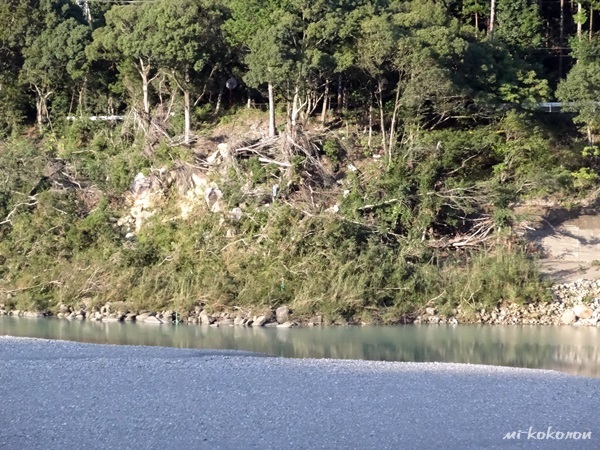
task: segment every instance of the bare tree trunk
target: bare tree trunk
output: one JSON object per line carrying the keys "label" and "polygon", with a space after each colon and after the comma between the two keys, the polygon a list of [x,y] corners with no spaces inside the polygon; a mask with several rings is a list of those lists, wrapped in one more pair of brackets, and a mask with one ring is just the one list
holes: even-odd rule
{"label": "bare tree trunk", "polygon": [[383,84],[381,80],[378,81],[377,99],[379,107],[380,115],[380,123],[382,139],[382,146],[385,154],[387,154],[386,132],[385,125],[385,120],[383,102],[382,96],[383,88]]}
{"label": "bare tree trunk", "polygon": [[343,81],[341,73],[338,77],[337,95],[337,99],[336,108],[338,113],[341,113],[342,109],[343,91]]}
{"label": "bare tree trunk", "polygon": [[307,113],[309,113],[307,106],[311,100],[310,99],[310,95],[303,101],[300,97],[300,80],[294,85],[294,92],[291,111],[290,120],[291,129],[292,133],[296,133],[296,128],[298,124],[299,118],[304,114],[305,108]]}
{"label": "bare tree trunk", "polygon": [[488,33],[490,41],[493,41],[494,35],[495,18],[496,6],[496,0],[491,0],[490,5],[490,16],[488,28]]}
{"label": "bare tree trunk", "polygon": [[142,80],[143,100],[143,104],[144,112],[146,116],[145,119],[148,120],[150,115],[149,90],[149,80],[148,76],[150,71],[150,66],[145,65],[144,61],[140,58],[139,63],[140,61],[140,68],[139,72],[141,76]]}
{"label": "bare tree trunk", "polygon": [[78,102],[78,112],[80,116],[83,115],[83,112],[85,108],[85,95],[87,88],[87,77],[84,77],[81,87],[79,91]]}
{"label": "bare tree trunk", "polygon": [[475,20],[475,24],[476,32],[480,31],[479,30],[479,17],[477,12],[475,12],[474,15]]}
{"label": "bare tree trunk", "polygon": [[43,125],[48,119],[48,115],[47,102],[48,98],[52,95],[52,91],[45,92],[45,91],[37,86],[33,86],[37,94],[36,107],[36,119],[40,133],[43,131]]}
{"label": "bare tree trunk", "polygon": [[218,115],[220,111],[222,103],[223,86],[220,87],[219,93],[217,97],[217,100],[215,108],[215,115]]}
{"label": "bare tree trunk", "polygon": [[295,127],[297,123],[297,119],[299,112],[299,89],[297,85],[296,86],[294,90],[294,93],[292,105],[291,119],[291,123],[292,127]]}
{"label": "bare tree trunk", "polygon": [[592,41],[593,33],[593,16],[594,12],[593,8],[593,4],[590,4],[590,11],[589,30],[589,39],[590,43]]}
{"label": "bare tree trunk", "polygon": [[326,123],[328,106],[329,96],[329,80],[326,80],[325,83],[324,90],[324,94],[321,113],[321,121],[324,125]]}
{"label": "bare tree trunk", "polygon": [[75,101],[75,97],[76,93],[74,88],[71,94],[71,98],[68,112],[68,116],[70,116],[72,115],[73,107]]}
{"label": "bare tree trunk", "polygon": [[564,36],[564,0],[560,0],[560,21],[559,30],[560,28],[559,35],[560,33],[559,42],[560,49],[559,54],[559,79],[562,79],[563,75],[563,58]]}
{"label": "bare tree trunk", "polygon": [[371,90],[369,98],[369,128],[367,145],[370,150],[372,143],[373,116],[373,94]]}
{"label": "bare tree trunk", "polygon": [[269,82],[268,85],[269,112],[269,132],[268,137],[274,137],[276,132],[275,114],[275,110],[274,91],[273,84]]}
{"label": "bare tree trunk", "polygon": [[345,85],[343,87],[343,112],[346,112],[348,109],[348,91]]}
{"label": "bare tree trunk", "polygon": [[394,107],[390,128],[389,145],[388,166],[390,166],[392,161],[392,152],[395,146],[396,137],[396,133],[395,133],[397,117],[400,103],[399,101],[400,97],[400,93],[401,89],[400,84],[403,78],[400,76],[396,91]]}
{"label": "bare tree trunk", "polygon": [[43,127],[42,106],[42,100],[39,96],[36,102],[36,118],[38,126],[39,131],[41,132],[43,131]]}
{"label": "bare tree trunk", "polygon": [[185,116],[184,141],[185,145],[190,145],[191,123],[191,110],[190,93],[187,87],[184,92],[184,118]]}
{"label": "bare tree trunk", "polygon": [[89,1],[87,0],[78,0],[77,3],[82,9],[85,17],[87,21],[90,26],[92,25],[92,18],[91,11],[89,5]]}
{"label": "bare tree trunk", "polygon": [[583,24],[581,20],[582,8],[582,3],[578,1],[577,6],[577,13],[578,17],[577,24],[577,36],[579,40],[581,40],[582,34]]}

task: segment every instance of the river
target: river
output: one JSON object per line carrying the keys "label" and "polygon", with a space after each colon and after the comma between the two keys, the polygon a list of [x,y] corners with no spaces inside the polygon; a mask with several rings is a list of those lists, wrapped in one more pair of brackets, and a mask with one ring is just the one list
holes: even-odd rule
{"label": "river", "polygon": [[194,325],[156,325],[129,323],[78,322],[51,318],[36,319],[0,317],[0,335],[5,335],[108,344],[160,346],[182,348],[225,349],[245,350],[286,357],[376,360],[410,362],[446,362],[493,365],[557,370],[573,374],[600,377],[600,329],[595,327],[512,326],[468,325],[451,326],[439,325],[423,325],[307,328],[282,329],[278,328],[210,327]]}

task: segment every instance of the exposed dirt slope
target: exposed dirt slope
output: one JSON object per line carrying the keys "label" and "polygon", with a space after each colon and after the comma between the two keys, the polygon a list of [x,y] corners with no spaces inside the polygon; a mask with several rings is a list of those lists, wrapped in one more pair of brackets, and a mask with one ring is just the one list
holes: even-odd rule
{"label": "exposed dirt slope", "polygon": [[542,273],[557,283],[566,283],[581,279],[600,279],[600,213],[597,208],[587,208],[577,211],[569,211],[562,209],[542,208],[535,210],[529,210],[532,216],[532,222],[525,236],[531,241],[537,245],[542,254]]}

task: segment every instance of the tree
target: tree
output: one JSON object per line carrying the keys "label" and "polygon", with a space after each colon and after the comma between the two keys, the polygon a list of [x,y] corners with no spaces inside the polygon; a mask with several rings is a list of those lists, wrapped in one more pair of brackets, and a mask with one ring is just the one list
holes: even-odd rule
{"label": "tree", "polygon": [[268,91],[269,113],[269,137],[274,137],[276,132],[275,111],[275,85],[281,78],[280,64],[283,62],[280,45],[280,34],[285,31],[281,25],[277,23],[278,3],[264,0],[230,0],[228,5],[231,11],[231,16],[224,26],[230,43],[240,48],[247,56],[245,61],[249,69],[248,73],[244,78],[249,85],[257,87],[266,82]]}
{"label": "tree", "polygon": [[497,20],[498,26],[496,32],[496,36],[513,49],[517,49],[523,54],[530,53],[533,48],[539,47],[542,41],[541,30],[542,23],[539,8],[539,3],[535,0],[512,0],[498,3],[497,10]]}
{"label": "tree", "polygon": [[389,11],[373,12],[362,21],[356,47],[357,57],[357,67],[366,72],[373,81],[374,96],[378,106],[383,148],[391,164],[393,150],[398,140],[399,126],[403,124],[405,133],[409,135],[426,123],[433,127],[452,118],[457,110],[461,108],[464,100],[464,91],[454,82],[451,71],[461,59],[467,44],[458,34],[457,21],[449,17],[448,10],[441,4],[426,0],[413,0],[409,2],[397,2]]}
{"label": "tree", "polygon": [[[232,11],[232,18],[226,24],[230,42],[243,48],[248,69],[245,79],[251,86],[257,87],[267,85],[270,105],[270,135],[274,135],[274,94],[276,89],[288,102],[288,128],[295,129],[301,115],[309,116],[321,97],[323,101],[322,118],[326,113],[330,78],[348,69],[349,42],[353,42],[352,31],[356,31],[358,20],[350,15],[362,8],[365,1],[338,0],[309,2],[298,2],[287,0],[276,2],[256,0],[252,1],[232,0],[230,4]],[[323,88],[325,92],[319,97],[318,92]]]}
{"label": "tree", "polygon": [[206,87],[206,79],[202,80],[202,74],[207,78],[211,77],[219,58],[219,52],[223,53],[223,39],[220,32],[222,15],[219,10],[214,7],[214,3],[202,0],[184,0],[174,3],[169,0],[160,0],[146,10],[147,21],[156,23],[155,33],[147,36],[156,58],[156,66],[168,74],[182,93],[184,98],[184,111],[185,121],[184,140],[186,145],[190,143],[192,92],[200,80]]}
{"label": "tree", "polygon": [[24,63],[20,75],[20,80],[33,88],[36,94],[36,110],[37,122],[40,129],[48,118],[48,100],[57,90],[71,86],[84,75],[86,63],[85,48],[89,41],[90,35],[89,27],[71,18],[62,21],[59,16],[48,20],[46,28],[23,49]]}
{"label": "tree", "polygon": [[488,26],[488,33],[490,41],[492,41],[494,37],[494,30],[496,18],[496,0],[490,0],[490,18]]}
{"label": "tree", "polygon": [[[476,32],[479,32],[480,26],[480,20],[488,13],[490,9],[486,0],[464,0],[462,3],[462,14],[467,17],[472,16],[473,18],[473,22]],[[495,7],[494,1],[492,5],[494,11]]]}
{"label": "tree", "polygon": [[150,83],[157,75],[157,69],[159,57],[154,46],[151,38],[156,35],[157,25],[152,19],[151,15],[146,13],[148,8],[152,7],[151,3],[114,6],[105,15],[106,25],[93,31],[93,41],[86,51],[92,60],[104,59],[118,64],[120,72],[127,73],[130,66],[139,75],[142,86],[142,106],[145,120],[149,120],[151,108],[150,99]]}
{"label": "tree", "polygon": [[[384,103],[384,89],[387,82],[386,74],[391,71],[395,56],[396,44],[400,37],[400,29],[392,22],[390,14],[386,13],[378,14],[372,10],[372,14],[363,20],[360,27],[360,34],[356,44],[357,60],[357,66],[368,74],[374,81],[374,94],[379,110],[379,116],[383,150],[391,160],[392,143],[387,141],[386,122]],[[398,86],[396,104],[393,109],[397,113],[399,90]]]}
{"label": "tree", "polygon": [[28,0],[11,0],[0,3],[0,128],[9,127],[20,120],[20,116],[25,113],[26,96],[18,82],[18,75],[22,67],[23,61],[22,51],[26,43],[26,38],[33,19]]}
{"label": "tree", "polygon": [[575,122],[582,125],[590,145],[594,145],[594,134],[600,133],[600,107],[598,103],[600,98],[600,38],[594,37],[590,42],[578,39],[572,42],[574,55],[578,62],[573,67],[565,79],[558,86],[556,94],[558,99],[566,105],[565,109],[576,113]]}

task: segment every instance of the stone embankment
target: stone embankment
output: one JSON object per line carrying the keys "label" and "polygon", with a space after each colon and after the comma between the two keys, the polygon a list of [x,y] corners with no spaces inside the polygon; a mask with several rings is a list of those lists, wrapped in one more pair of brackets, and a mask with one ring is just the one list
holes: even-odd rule
{"label": "stone embankment", "polygon": [[[257,314],[239,312],[235,313],[224,312],[216,313],[210,313],[198,306],[194,311],[182,313],[171,310],[156,312],[143,311],[133,312],[128,310],[116,309],[109,302],[100,308],[93,308],[89,313],[83,308],[75,309],[63,304],[59,305],[56,317],[60,319],[77,320],[86,320],[104,322],[134,322],[150,324],[172,324],[177,323],[198,324],[216,327],[221,326],[275,327],[282,328],[289,328],[298,326],[298,322],[292,319],[290,309],[286,306],[279,307],[274,311],[268,311]],[[37,312],[14,310],[7,311],[4,306],[0,303],[0,316],[8,315],[15,317],[36,317],[53,316],[52,312]],[[307,322],[302,323],[309,326],[322,325],[323,321],[321,316],[317,316]]]}
{"label": "stone embankment", "polygon": [[[458,307],[452,316],[446,316],[438,313],[434,307],[427,307],[412,320],[403,320],[404,323],[409,322],[416,324],[450,324],[469,323],[497,325],[559,325],[600,326],[600,280],[580,280],[575,282],[555,285],[551,288],[552,302],[523,305],[512,304],[487,310],[483,309],[475,312]],[[216,327],[224,326],[271,327],[288,328],[298,326],[318,326],[327,324],[320,315],[307,320],[292,317],[292,311],[285,305],[273,311],[262,311],[258,313],[236,311],[212,313],[198,306],[192,311],[182,313],[170,310],[156,312],[142,311],[137,312],[113,307],[110,302],[99,308],[92,308],[89,312],[82,308],[75,309],[63,304],[59,305],[56,316],[61,319],[98,321],[103,322],[133,322],[153,324],[171,324],[176,323],[197,324]],[[7,315],[18,317],[41,317],[54,314],[48,312],[37,312],[13,310],[9,311],[0,303],[0,316]]]}
{"label": "stone embankment", "polygon": [[563,325],[600,326],[600,279],[598,280],[579,280],[571,283],[557,284],[551,287],[552,301],[545,303],[538,303],[526,305],[510,304],[503,307],[498,307],[488,310],[484,309],[475,313],[468,313],[459,308],[455,312],[454,318],[436,314],[435,308],[426,308],[423,314],[416,317],[414,323],[426,323],[430,324],[443,323],[455,324],[460,323],[533,325]]}

